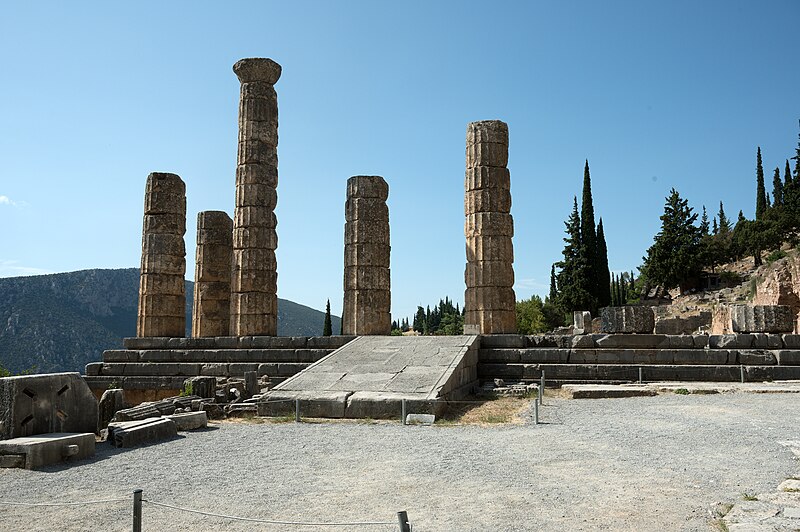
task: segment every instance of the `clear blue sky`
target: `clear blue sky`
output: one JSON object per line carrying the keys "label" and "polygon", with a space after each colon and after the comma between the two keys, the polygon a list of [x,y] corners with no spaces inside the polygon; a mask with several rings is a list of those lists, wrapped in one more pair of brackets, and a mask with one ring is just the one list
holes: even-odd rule
{"label": "clear blue sky", "polygon": [[230,67],[241,57],[271,57],[284,67],[277,89],[280,113],[278,233],[279,296],[321,309],[329,297],[335,314],[341,312],[345,183],[352,174],[379,174],[390,184],[393,314],[398,319],[446,295],[463,304],[464,281],[463,192],[465,128],[473,120],[500,119],[509,123],[517,297],[547,292],[550,265],[561,257],[564,222],[581,187],[584,158],[592,168],[595,214],[603,217],[612,271],[636,269],[657,231],[665,197],[673,186],[698,209],[705,204],[714,214],[721,199],[729,216],[754,216],[755,148],[761,145],[767,177],[795,151],[800,113],[799,33],[800,1],[782,1],[474,2],[13,2],[3,7],[0,28],[0,276],[139,266],[144,183],[150,171],[176,172],[186,181],[188,198],[187,277],[192,279],[196,213],[201,210],[233,211],[239,84]]}

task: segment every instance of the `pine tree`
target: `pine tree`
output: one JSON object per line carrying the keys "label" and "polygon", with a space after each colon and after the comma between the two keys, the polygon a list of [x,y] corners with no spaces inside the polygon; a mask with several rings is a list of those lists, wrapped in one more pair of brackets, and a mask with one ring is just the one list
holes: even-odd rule
{"label": "pine tree", "polygon": [[[592,197],[590,172],[587,158],[585,164],[582,197],[580,220],[581,245],[584,249],[584,254],[587,264],[587,269],[586,274],[588,278],[589,291],[595,301],[599,301],[601,299],[600,295],[599,284],[601,280],[599,272],[600,268],[599,261],[598,246]],[[588,309],[595,315],[598,310],[593,306]]]}
{"label": "pine tree", "polygon": [[660,217],[662,224],[660,232],[655,236],[653,245],[648,249],[643,268],[648,280],[660,284],[669,289],[679,285],[686,280],[700,271],[700,229],[694,225],[698,215],[688,205],[688,201],[681,198],[677,190],[673,188],[666,200],[664,214]]}
{"label": "pine tree", "polygon": [[717,218],[715,215],[713,219],[712,233],[713,235],[717,235],[719,231],[718,222],[717,223]]}
{"label": "pine tree", "polygon": [[756,200],[755,217],[757,221],[763,219],[767,209],[767,203],[763,169],[760,145],[757,150],[757,183]]}
{"label": "pine tree", "polygon": [[784,177],[784,188],[789,188],[793,182],[789,161],[787,158],[785,162]]}
{"label": "pine tree", "polygon": [[322,336],[332,336],[332,324],[331,319],[330,302],[328,298],[326,305],[326,308],[323,327],[323,331]]}
{"label": "pine tree", "polygon": [[783,183],[781,179],[779,166],[774,169],[773,184],[773,206],[779,206],[783,205]]}
{"label": "pine tree", "polygon": [[555,264],[551,265],[550,281],[549,296],[549,300],[554,302],[557,298],[557,290],[555,268]]}
{"label": "pine tree", "polygon": [[702,214],[700,226],[701,236],[709,236],[709,221],[705,205],[702,208]]}
{"label": "pine tree", "polygon": [[585,252],[586,248],[582,245],[581,234],[581,222],[577,204],[577,198],[574,198],[573,209],[565,225],[567,237],[563,238],[565,245],[563,252],[563,260],[558,263],[560,271],[557,277],[558,289],[558,304],[566,312],[591,309],[595,307],[595,302],[592,294],[587,271],[589,267]]}
{"label": "pine tree", "polygon": [[597,284],[598,288],[597,297],[597,307],[606,307],[611,304],[610,281],[610,275],[608,263],[608,257],[606,241],[605,239],[602,218],[600,218],[596,231],[597,239]]}

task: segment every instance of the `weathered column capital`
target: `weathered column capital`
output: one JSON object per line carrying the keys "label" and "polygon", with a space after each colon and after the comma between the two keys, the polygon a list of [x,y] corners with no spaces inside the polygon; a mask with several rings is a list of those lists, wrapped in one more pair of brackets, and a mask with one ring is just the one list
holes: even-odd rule
{"label": "weathered column capital", "polygon": [[245,58],[236,62],[232,68],[241,83],[260,82],[265,82],[273,86],[280,77],[282,71],[282,67],[274,61],[268,58]]}

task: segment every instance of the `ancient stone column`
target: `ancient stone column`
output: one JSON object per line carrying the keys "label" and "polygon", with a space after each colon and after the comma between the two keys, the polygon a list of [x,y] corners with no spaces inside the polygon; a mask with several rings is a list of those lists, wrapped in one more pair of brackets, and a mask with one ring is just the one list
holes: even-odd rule
{"label": "ancient stone column", "polygon": [[513,262],[513,222],[511,214],[510,175],[507,168],[508,156],[508,127],[504,122],[495,120],[469,123],[467,129],[465,195],[465,229],[467,261],[465,275],[465,319],[464,332],[468,334],[485,334],[516,333],[516,323]]}
{"label": "ancient stone column", "polygon": [[137,329],[137,337],[185,337],[185,246],[184,242],[186,209],[185,184],[178,175],[167,173],[151,173],[147,179],[145,195]]}
{"label": "ancient stone column", "polygon": [[192,323],[192,337],[228,336],[230,324],[230,301],[233,222],[226,212],[220,211],[203,211],[198,214],[197,225],[197,241]]}
{"label": "ancient stone column", "polygon": [[281,66],[269,59],[252,58],[239,60],[232,68],[241,82],[239,114],[239,131],[234,222],[233,227],[233,266],[231,286],[230,334],[238,336],[253,335],[277,335],[277,266],[275,252],[278,240],[276,231],[277,221],[274,211],[277,201],[278,170],[277,166],[278,122],[277,96],[274,86],[281,74]]}
{"label": "ancient stone column", "polygon": [[381,176],[354,176],[347,181],[347,198],[345,208],[345,236],[344,297],[342,330],[344,335],[387,335],[391,333],[390,254],[389,214],[386,202],[388,195],[388,185]]}

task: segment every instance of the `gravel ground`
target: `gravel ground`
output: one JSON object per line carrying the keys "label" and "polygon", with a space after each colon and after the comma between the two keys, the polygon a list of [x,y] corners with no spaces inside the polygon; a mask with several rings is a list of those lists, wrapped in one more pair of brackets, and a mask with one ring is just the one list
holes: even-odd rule
{"label": "gravel ground", "polygon": [[[712,395],[666,395],[644,398],[584,400],[547,399],[540,415],[545,424],[534,426],[529,411],[523,424],[499,426],[402,426],[396,423],[355,423],[351,422],[238,424],[226,423],[167,442],[121,451],[100,443],[94,459],[39,471],[0,469],[0,501],[42,502],[124,498],[125,502],[60,508],[0,507],[0,530],[131,530],[131,490],[142,487],[145,499],[204,511],[255,518],[313,521],[396,521],[396,511],[407,510],[415,531],[524,530],[711,530],[709,508],[717,501],[734,502],[744,494],[774,490],[777,484],[800,470],[797,462],[779,441],[800,439],[800,394],[734,394]],[[397,525],[362,527],[301,527],[240,522],[165,509],[144,503],[144,530],[398,530]]]}

